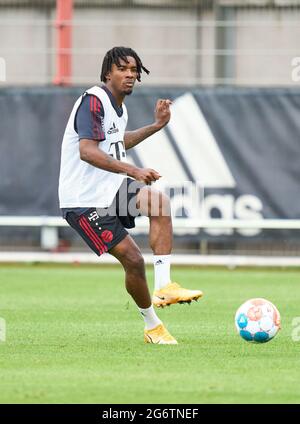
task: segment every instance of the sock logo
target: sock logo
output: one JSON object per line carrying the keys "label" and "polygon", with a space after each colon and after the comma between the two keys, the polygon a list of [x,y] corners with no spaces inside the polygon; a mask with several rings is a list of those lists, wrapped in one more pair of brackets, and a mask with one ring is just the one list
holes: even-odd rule
{"label": "sock logo", "polygon": [[157,260],[155,263],[155,265],[159,265],[163,264],[163,261],[161,260]]}

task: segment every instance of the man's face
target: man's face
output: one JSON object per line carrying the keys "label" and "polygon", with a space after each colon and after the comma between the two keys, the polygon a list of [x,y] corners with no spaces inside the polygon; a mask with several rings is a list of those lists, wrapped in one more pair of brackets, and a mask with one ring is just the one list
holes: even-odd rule
{"label": "man's face", "polygon": [[110,72],[106,76],[107,81],[115,91],[119,93],[124,95],[128,95],[132,93],[135,82],[137,78],[137,65],[135,60],[132,56],[127,56],[128,63],[120,59],[120,66],[115,65],[117,64],[112,64],[112,68]]}

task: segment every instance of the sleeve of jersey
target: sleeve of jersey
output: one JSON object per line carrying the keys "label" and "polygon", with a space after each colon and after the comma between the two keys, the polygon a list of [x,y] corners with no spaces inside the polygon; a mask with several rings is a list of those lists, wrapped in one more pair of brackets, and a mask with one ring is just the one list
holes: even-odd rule
{"label": "sleeve of jersey", "polygon": [[98,141],[105,141],[104,122],[104,111],[103,106],[101,102],[96,96],[92,95],[86,95],[78,109],[76,116],[75,123],[75,129],[78,134],[79,139],[90,139]]}

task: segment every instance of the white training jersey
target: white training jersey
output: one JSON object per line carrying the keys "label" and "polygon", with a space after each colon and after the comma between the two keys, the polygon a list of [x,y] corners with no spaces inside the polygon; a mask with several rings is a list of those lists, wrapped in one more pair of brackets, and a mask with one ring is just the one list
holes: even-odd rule
{"label": "white training jersey", "polygon": [[[75,129],[75,119],[77,111],[85,93],[76,101],[67,124],[63,139],[61,151],[61,159],[59,183],[59,198],[60,208],[91,207],[108,207],[112,204],[113,200],[123,181],[126,176],[121,174],[109,172],[95,167],[80,159],[79,144],[79,137]],[[86,93],[95,96],[101,101],[104,111],[103,126],[102,128],[105,135],[105,140],[99,142],[98,148],[116,159],[126,162],[126,153],[124,145],[124,135],[128,118],[126,106],[122,104],[123,112],[119,117],[106,91],[102,88],[98,86],[94,86],[86,91]]]}

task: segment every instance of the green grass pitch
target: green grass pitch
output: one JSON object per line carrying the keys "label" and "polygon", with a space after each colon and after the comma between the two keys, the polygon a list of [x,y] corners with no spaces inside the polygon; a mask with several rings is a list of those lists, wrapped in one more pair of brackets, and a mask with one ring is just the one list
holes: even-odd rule
{"label": "green grass pitch", "polygon": [[[82,266],[0,266],[0,316],[6,320],[7,341],[0,343],[0,403],[166,403],[300,403],[300,341],[292,341],[292,332],[298,330],[292,326],[293,317],[300,316],[300,271],[244,270],[220,270],[195,268],[173,268],[173,279],[188,288],[201,288],[205,294],[203,299],[190,305],[175,305],[157,312],[179,344],[174,346],[148,345],[143,343],[143,322],[133,302],[125,290],[123,280],[123,272],[120,267]],[[241,339],[235,332],[233,316],[240,304],[251,297],[264,297],[273,302],[281,313],[282,329],[275,339],[265,344],[250,344]],[[150,289],[153,284],[153,275],[150,267],[147,271]]]}

